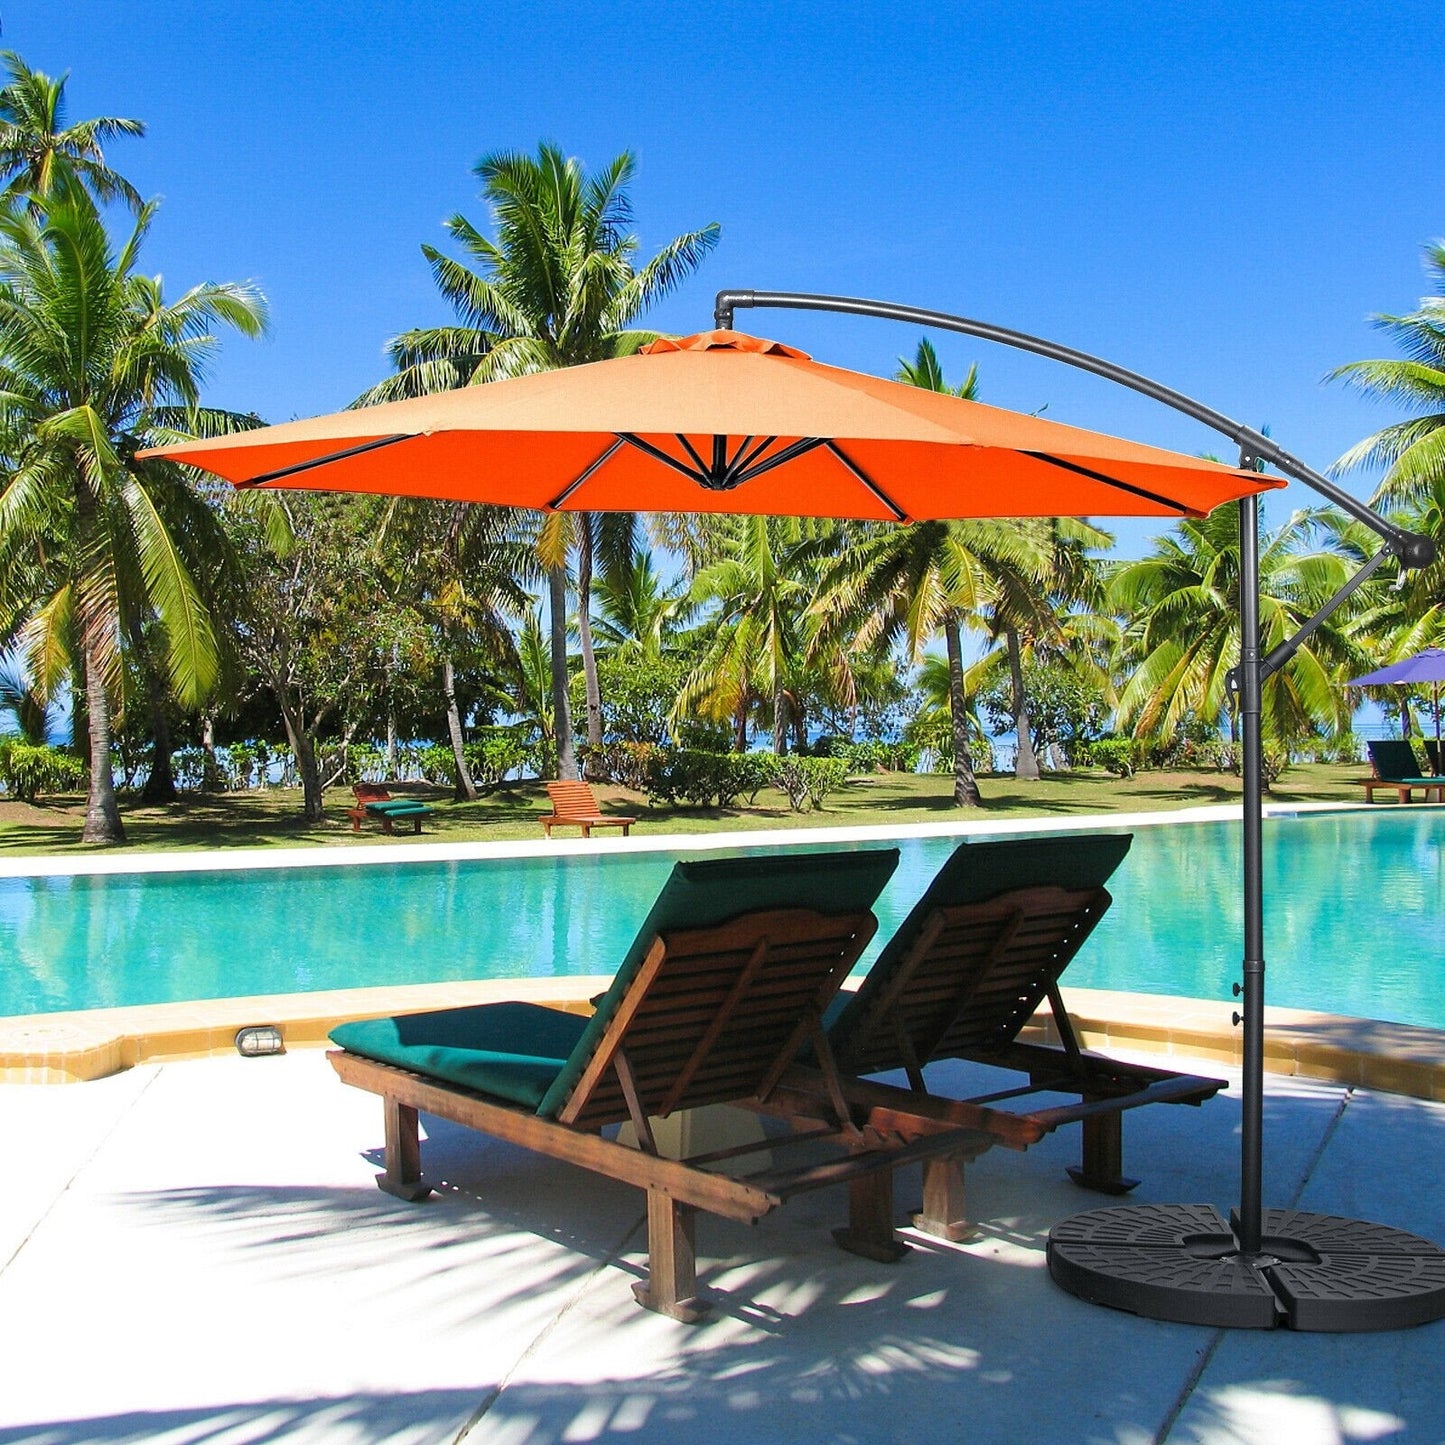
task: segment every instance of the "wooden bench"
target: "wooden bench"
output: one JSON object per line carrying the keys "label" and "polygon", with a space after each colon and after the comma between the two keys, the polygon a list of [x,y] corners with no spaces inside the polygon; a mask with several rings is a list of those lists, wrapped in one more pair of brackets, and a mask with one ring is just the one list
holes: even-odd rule
{"label": "wooden bench", "polygon": [[395,821],[412,821],[414,834],[420,834],[422,819],[431,815],[431,808],[417,800],[409,798],[394,798],[383,784],[360,782],[352,787],[357,803],[347,809],[353,832],[359,832],[363,821],[369,818],[378,821],[384,833],[393,835]]}
{"label": "wooden bench", "polygon": [[600,810],[590,784],[581,780],[562,780],[545,784],[554,812],[538,818],[548,838],[554,826],[561,825],[580,826],[583,837],[590,837],[591,828],[604,826],[621,827],[624,836],[628,836],[636,818],[604,815]]}

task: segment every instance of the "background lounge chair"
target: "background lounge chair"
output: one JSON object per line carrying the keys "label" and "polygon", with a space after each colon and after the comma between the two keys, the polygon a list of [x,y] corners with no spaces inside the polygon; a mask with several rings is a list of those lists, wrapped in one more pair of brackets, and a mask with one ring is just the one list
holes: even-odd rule
{"label": "background lounge chair", "polygon": [[385,785],[361,781],[352,787],[357,803],[347,810],[354,832],[360,831],[362,821],[368,818],[377,820],[386,834],[394,833],[394,822],[411,820],[415,834],[421,833],[422,819],[431,815],[433,809],[413,798],[394,799]]}
{"label": "background lounge chair", "polygon": [[[330,1035],[343,1051],[329,1055],[342,1080],[383,1096],[386,1148],[382,1189],[410,1200],[430,1192],[420,1169],[419,1109],[647,1190],[649,1278],[634,1290],[643,1305],[680,1319],[696,1320],[705,1308],[696,1291],[694,1216],[698,1209],[753,1222],[798,1192],[841,1183],[850,1185],[850,1226],[835,1237],[846,1247],[875,1258],[895,1259],[904,1251],[892,1234],[892,1171],[902,1163],[940,1153],[975,1157],[997,1141],[994,1135],[956,1124],[949,1104],[905,1112],[912,1094],[889,1089],[881,1105],[854,1106],[827,1062],[821,1014],[877,926],[868,908],[897,864],[897,850],[678,863],[591,1020],[525,1003],[508,1003],[349,1023]],[[805,1123],[792,1137],[682,1161],[658,1156],[649,1121],[673,1110],[732,1102]],[[841,1145],[843,1157],[739,1177],[717,1168],[762,1146],[776,1150],[794,1142]],[[784,1091],[776,1086],[810,1038],[826,1057],[821,1071],[797,1070]],[[630,1148],[599,1133],[625,1120],[634,1125],[641,1148]]]}
{"label": "background lounge chair", "polygon": [[[1079,1095],[1081,1103],[1020,1113],[997,1111],[979,1127],[1003,1128],[1006,1143],[1022,1148],[1065,1123],[1082,1122],[1082,1165],[1068,1171],[1078,1184],[1105,1192],[1124,1193],[1138,1182],[1122,1175],[1122,1111],[1153,1102],[1200,1104],[1224,1087],[1224,1081],[1124,1063],[1081,1049],[1063,1004],[1056,981],[1112,902],[1104,884],[1130,848],[1130,835],[1100,835],[964,844],[956,850],[874,964],[855,996],[836,1003],[827,1032],[840,1068],[853,1075],[904,1069],[914,1090],[926,1091],[923,1068],[931,1059],[960,1058],[1028,1073],[1028,1085],[963,1101],[987,1106],[1045,1091]],[[915,1222],[921,1229],[955,1239],[967,1232],[961,1170],[945,1161],[926,1166],[924,1211]],[[1021,1042],[1020,1033],[1043,1001],[1048,1000],[1060,1044]]]}
{"label": "background lounge chair", "polygon": [[1440,777],[1424,775],[1410,741],[1402,739],[1366,742],[1375,777],[1358,780],[1364,788],[1367,802],[1372,802],[1375,790],[1395,790],[1400,802],[1406,805],[1412,801],[1412,790],[1419,787],[1425,789],[1425,801],[1430,802],[1432,790],[1436,801],[1445,801],[1445,782]]}
{"label": "background lounge chair", "polygon": [[636,818],[614,815],[603,815],[590,785],[584,780],[563,780],[546,783],[546,788],[553,807],[553,813],[538,818],[549,838],[553,827],[559,825],[575,825],[581,828],[583,837],[589,837],[592,827],[609,826],[621,827],[624,836],[628,836]]}

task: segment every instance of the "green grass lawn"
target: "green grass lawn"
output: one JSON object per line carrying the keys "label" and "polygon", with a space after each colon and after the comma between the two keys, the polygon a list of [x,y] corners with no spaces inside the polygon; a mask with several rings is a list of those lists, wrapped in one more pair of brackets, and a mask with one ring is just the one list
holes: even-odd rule
{"label": "green grass lawn", "polygon": [[[1126,780],[1093,770],[1048,776],[1036,783],[1020,783],[1010,775],[981,777],[982,809],[963,810],[953,807],[951,776],[880,774],[850,780],[819,812],[792,813],[782,793],[762,792],[756,806],[718,809],[649,807],[643,796],[603,784],[596,789],[604,811],[638,818],[633,836],[815,827],[837,827],[1023,817],[1053,817],[1164,810],[1238,801],[1241,787],[1235,776],[1213,772],[1147,772]],[[326,817],[317,825],[303,822],[299,790],[278,788],[234,794],[192,795],[167,808],[121,804],[128,842],[122,852],[348,845],[383,842],[401,849],[414,843],[536,839],[542,835],[536,819],[549,808],[540,782],[505,787],[473,804],[456,804],[444,790],[410,786],[396,791],[424,798],[434,810],[419,838],[407,833],[387,839],[373,823],[354,835],[345,809],[352,800],[349,789],[332,789],[326,796]],[[85,799],[72,795],[43,800],[38,806],[0,800],[0,855],[78,853]],[[1312,764],[1292,767],[1266,799],[1273,802],[1361,802],[1363,792],[1351,781],[1367,774],[1364,765]]]}

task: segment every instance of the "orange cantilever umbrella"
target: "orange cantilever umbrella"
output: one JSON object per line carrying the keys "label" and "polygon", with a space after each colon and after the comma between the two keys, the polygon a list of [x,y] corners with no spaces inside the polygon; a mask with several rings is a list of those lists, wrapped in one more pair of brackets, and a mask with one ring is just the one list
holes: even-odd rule
{"label": "orange cantilever umbrella", "polygon": [[1278,479],[826,365],[779,343],[724,330],[654,343],[632,356],[142,452],[191,463],[240,485],[381,493],[555,510],[760,513],[908,522],[959,517],[1128,515],[1201,516],[1223,503],[1285,484]]}

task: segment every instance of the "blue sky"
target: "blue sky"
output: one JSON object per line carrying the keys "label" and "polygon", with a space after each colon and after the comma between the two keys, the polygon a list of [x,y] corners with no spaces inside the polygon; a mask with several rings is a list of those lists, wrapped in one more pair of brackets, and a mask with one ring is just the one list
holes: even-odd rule
{"label": "blue sky", "polygon": [[[486,219],[470,169],[480,154],[553,140],[594,167],[629,147],[639,158],[633,201],[644,246],[715,219],[723,242],[699,274],[648,318],[660,330],[704,329],[720,286],[837,291],[962,312],[1059,339],[1155,376],[1273,434],[1303,459],[1322,466],[1393,414],[1321,379],[1336,364],[1390,350],[1367,326],[1371,312],[1409,310],[1424,290],[1419,247],[1445,229],[1436,140],[1445,117],[1438,62],[1438,7],[1421,3],[1087,4],[684,4],[232,3],[9,0],[1,9],[3,42],[49,73],[70,69],[71,118],[118,113],[147,121],[147,139],[116,143],[109,158],[147,194],[165,198],[144,257],[174,293],[200,280],[257,280],[271,300],[273,332],[263,343],[230,342],[214,371],[211,400],[277,420],[337,409],[386,372],[382,346],[399,329],[448,320],[418,249],[453,211]],[[1205,430],[1105,383],[962,337],[934,337],[950,375],[979,360],[984,400],[1193,452],[1214,445]],[[887,374],[920,333],[877,321],[753,312],[738,325],[806,347],[822,360]],[[1120,527],[1123,549],[1137,552],[1158,523]],[[1296,486],[1274,513],[1308,500]]]}

